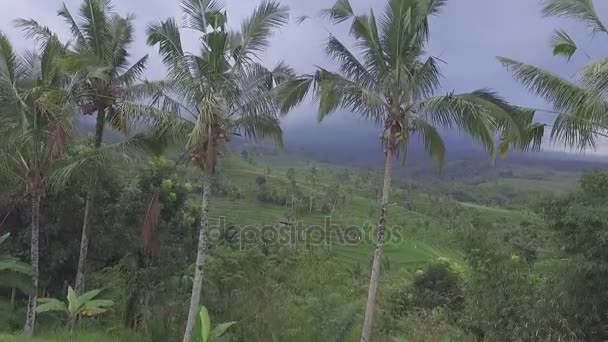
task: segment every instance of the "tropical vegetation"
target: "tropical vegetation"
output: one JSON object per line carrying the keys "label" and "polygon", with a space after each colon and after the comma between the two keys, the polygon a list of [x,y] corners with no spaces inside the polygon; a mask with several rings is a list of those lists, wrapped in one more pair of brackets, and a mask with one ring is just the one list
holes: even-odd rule
{"label": "tropical vegetation", "polygon": [[[462,93],[442,89],[441,58],[432,54],[429,44],[434,21],[444,20],[447,0],[387,0],[379,14],[376,7],[360,15],[348,0],[340,0],[320,13],[292,19],[289,8],[277,0],[263,0],[237,25],[224,2],[213,0],[179,0],[180,16],[147,23],[146,44],[157,52],[165,71],[163,79],[146,80],[148,57],[135,54],[135,15],[118,12],[110,0],[83,0],[76,11],[63,4],[57,12],[69,34],[32,19],[15,19],[22,37],[0,35],[0,341],[356,341],[427,341],[606,340],[608,265],[606,250],[608,174],[600,161],[556,160],[543,149],[546,124],[535,122],[539,109],[519,107],[488,88]],[[598,146],[606,133],[605,60],[593,60],[570,80],[528,64],[502,57],[498,60],[530,91],[552,104],[555,117],[549,139],[580,150]],[[307,101],[315,103],[319,123],[338,111],[352,114],[380,132],[378,154],[385,163],[357,163],[358,151],[335,151],[328,145],[319,156],[285,143],[282,118]],[[311,66],[312,72],[295,71],[287,62],[265,65],[273,36],[292,21],[300,31],[313,24],[325,26],[329,36],[321,48],[334,67]],[[597,35],[608,33],[591,0],[544,0],[543,15],[573,18]],[[584,51],[567,32],[558,29],[552,39],[553,53],[569,60]],[[466,136],[478,147],[462,155],[448,148],[453,134]],[[23,37],[34,48],[18,52],[13,43]],[[349,37],[343,39],[336,24],[348,28]]]}

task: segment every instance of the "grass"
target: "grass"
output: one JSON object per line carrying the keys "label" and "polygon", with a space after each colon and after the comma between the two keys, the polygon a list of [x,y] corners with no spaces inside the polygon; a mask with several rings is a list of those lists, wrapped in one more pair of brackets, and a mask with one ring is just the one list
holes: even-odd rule
{"label": "grass", "polygon": [[[434,203],[425,194],[417,194],[413,199],[415,210],[408,210],[403,203],[394,202],[390,204],[388,227],[402,237],[396,241],[388,242],[385,248],[385,255],[391,265],[400,268],[417,268],[422,264],[441,257],[458,260],[462,258],[457,234],[450,228],[452,224],[443,217],[432,213]],[[225,197],[215,197],[211,207],[212,222],[218,223],[221,217],[227,225],[264,227],[268,225],[277,226],[282,218],[293,216],[291,208],[262,203],[255,199],[256,184],[255,177],[264,175],[267,163],[253,165],[237,157],[229,157],[223,162],[221,171],[230,182],[239,187],[243,197],[239,199],[232,199]],[[311,226],[325,227],[329,224],[339,227],[352,227],[364,232],[363,226],[375,224],[378,211],[377,201],[362,189],[354,189],[352,197],[345,205],[337,208],[332,216],[315,213],[301,213],[296,215],[297,222],[301,222],[304,231],[309,230]],[[450,201],[454,206],[466,212],[461,215],[482,217],[482,222],[489,225],[516,224],[524,220],[534,220],[533,215],[513,210],[482,206],[475,204]],[[345,265],[364,264],[369,262],[373,252],[373,238],[368,230],[367,238],[347,243],[333,235],[330,239],[334,256],[337,261]],[[286,172],[288,164],[271,165],[272,172],[268,182],[287,186]],[[327,168],[323,165],[319,167],[320,188],[329,184],[332,180],[332,172],[345,169],[340,167]],[[305,175],[309,168],[308,164],[300,162],[296,174],[298,185],[306,194],[308,190]]]}
{"label": "grass", "polygon": [[21,335],[16,335],[0,334],[0,342],[86,342],[136,342],[140,342],[143,340],[141,336],[129,331],[112,331],[108,332],[100,331],[75,331],[71,333],[66,331],[47,334],[43,336],[33,338]]}
{"label": "grass", "polygon": [[[405,197],[408,203],[401,203],[396,195],[390,203],[388,226],[394,237],[398,234],[400,238],[387,240],[384,256],[390,266],[390,271],[413,271],[429,261],[441,258],[448,258],[457,262],[463,259],[456,221],[458,215],[477,219],[483,227],[493,227],[497,229],[507,229],[522,222],[539,220],[532,214],[521,211],[446,200],[440,202],[425,193],[408,193]],[[251,226],[261,227],[266,225],[277,226],[280,220],[293,214],[289,207],[261,203],[255,197],[257,186],[254,179],[258,176],[264,176],[268,163],[251,164],[237,157],[229,157],[222,161],[220,172],[225,179],[239,188],[242,198],[235,199],[217,195],[212,202],[211,212],[212,223],[218,224],[221,218],[226,225]],[[311,225],[324,227],[328,224],[339,227],[329,231],[343,232],[344,227],[355,227],[359,233],[366,233],[360,241],[345,242],[336,235],[331,235],[331,255],[334,260],[348,268],[359,263],[365,267],[371,262],[374,249],[372,233],[365,228],[375,224],[379,210],[377,199],[362,187],[356,187],[352,184],[354,190],[351,198],[343,205],[338,207],[331,216],[315,213],[301,213],[296,215],[297,221],[303,224],[302,231],[309,232]],[[19,335],[0,335],[0,342],[119,342],[143,341],[142,337],[128,331],[118,330],[104,331],[98,327],[88,331],[83,330],[70,333],[63,330],[41,329],[40,337],[30,338]],[[268,183],[287,186],[286,171],[291,167],[296,167],[296,181],[304,193],[309,191],[305,176],[312,164],[301,161],[287,163],[278,159],[270,163],[271,171]],[[335,181],[335,173],[345,171],[343,166],[319,164],[320,189]],[[516,183],[522,180],[504,180],[501,184],[522,186],[537,190],[531,183]],[[449,214],[453,212],[454,216],[441,214],[439,206],[444,206]],[[536,186],[543,188],[550,185],[545,182],[535,182]],[[310,240],[305,238],[301,246],[310,247]],[[193,173],[188,179],[198,177],[198,173]],[[193,196],[193,200],[200,200],[199,196]],[[354,175],[358,170],[351,170]]]}

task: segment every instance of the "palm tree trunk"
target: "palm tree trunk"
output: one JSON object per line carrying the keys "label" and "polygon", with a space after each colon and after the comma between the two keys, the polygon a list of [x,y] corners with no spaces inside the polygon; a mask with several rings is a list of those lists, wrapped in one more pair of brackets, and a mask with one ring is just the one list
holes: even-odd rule
{"label": "palm tree trunk", "polygon": [[207,237],[209,228],[209,206],[211,201],[213,176],[206,170],[204,177],[204,186],[202,198],[201,219],[199,230],[199,237],[194,277],[190,305],[186,327],[183,339],[183,342],[191,342],[193,333],[196,323],[200,302],[205,261],[208,247]]}
{"label": "palm tree trunk", "polygon": [[[87,191],[86,201],[82,229],[78,265],[75,282],[74,290],[78,295],[82,294],[85,287],[85,273],[89,242],[88,235],[92,213],[92,208],[94,207],[96,186],[96,176],[92,175]],[[105,108],[99,108],[97,114],[96,127],[94,141],[94,148],[96,149],[101,146],[105,121]]]}
{"label": "palm tree trunk", "polygon": [[95,190],[95,182],[90,182],[87,192],[83,224],[82,229],[78,264],[75,282],[75,292],[79,295],[83,293],[85,286],[85,278],[86,262],[87,258],[89,241],[88,236],[89,231],[92,208],[94,204]]}
{"label": "palm tree trunk", "polygon": [[32,337],[34,333],[36,314],[36,308],[38,291],[39,269],[39,233],[40,203],[41,195],[40,190],[37,189],[32,191],[31,198],[31,255],[30,259],[32,270],[32,291],[29,297],[28,302],[25,327],[24,330],[25,335]]}
{"label": "palm tree trunk", "polygon": [[309,204],[309,212],[312,213],[313,201],[313,196],[312,192],[311,192]]}
{"label": "palm tree trunk", "polygon": [[12,311],[14,311],[15,307],[16,292],[16,288],[11,288],[10,306]]}
{"label": "palm tree trunk", "polygon": [[[89,183],[87,191],[83,223],[81,231],[81,238],[78,263],[76,276],[74,290],[77,295],[81,295],[84,291],[85,287],[86,264],[88,252],[89,238],[88,236],[91,222],[92,213],[95,203],[96,184],[97,176],[92,173]],[[105,108],[100,107],[97,114],[96,127],[94,139],[94,149],[101,147],[105,123]],[[71,329],[75,324],[77,316],[75,315],[69,318],[68,325]]]}
{"label": "palm tree trunk", "polygon": [[377,226],[376,237],[376,243],[369,287],[361,338],[361,342],[370,342],[372,333],[373,317],[375,309],[377,291],[379,283],[381,263],[384,248],[385,228],[387,218],[387,214],[392,172],[393,162],[395,158],[396,146],[392,138],[388,145],[385,164],[385,171],[382,194],[381,205],[381,212],[379,221]]}

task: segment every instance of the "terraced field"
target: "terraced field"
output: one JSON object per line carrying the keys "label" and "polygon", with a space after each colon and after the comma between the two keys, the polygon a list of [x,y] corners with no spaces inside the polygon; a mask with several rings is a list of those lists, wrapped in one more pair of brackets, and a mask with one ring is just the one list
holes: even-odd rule
{"label": "terraced field", "polygon": [[[238,158],[230,158],[223,166],[222,171],[228,181],[237,186],[242,194],[242,198],[232,199],[225,196],[216,197],[211,208],[212,223],[218,225],[245,227],[250,231],[258,231],[263,227],[274,226],[275,234],[279,234],[282,228],[280,222],[291,216],[292,228],[299,232],[298,246],[304,248],[331,248],[337,261],[349,265],[368,263],[373,253],[373,238],[369,229],[375,223],[377,211],[377,202],[358,188],[345,205],[335,209],[334,215],[311,214],[305,213],[294,216],[290,208],[258,202],[255,197],[256,186],[255,177],[264,175],[264,167],[252,165]],[[457,260],[462,258],[462,253],[459,249],[458,237],[449,228],[449,223],[445,220],[425,213],[426,208],[433,205],[426,197],[421,196],[415,198],[417,210],[410,210],[398,203],[390,203],[388,226],[393,238],[387,240],[385,255],[392,266],[414,268],[425,262],[441,257]],[[461,204],[462,208],[482,217],[487,222],[517,222],[531,218],[529,214],[497,208],[486,207],[467,203],[453,202]],[[269,183],[288,184],[282,169],[278,169],[268,179]],[[298,186],[306,190],[306,183],[301,171],[298,179]],[[326,239],[320,239],[318,234],[325,234]]]}

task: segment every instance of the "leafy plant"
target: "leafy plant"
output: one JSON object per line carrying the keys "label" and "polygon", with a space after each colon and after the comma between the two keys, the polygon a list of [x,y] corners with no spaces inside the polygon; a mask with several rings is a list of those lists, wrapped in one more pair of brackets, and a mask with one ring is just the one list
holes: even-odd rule
{"label": "leafy plant", "polygon": [[103,290],[97,289],[86,292],[81,295],[77,295],[73,288],[68,286],[67,303],[55,298],[39,298],[38,301],[39,304],[36,310],[39,313],[55,311],[66,312],[71,320],[78,316],[92,317],[104,313],[110,309],[114,304],[113,300],[97,299],[97,298]]}
{"label": "leafy plant", "polygon": [[[24,292],[29,292],[32,288],[31,280],[32,272],[30,265],[22,262],[18,259],[7,255],[2,255],[0,258],[0,286],[15,288],[17,288]],[[10,232],[0,236],[0,247],[10,237]]]}
{"label": "leafy plant", "polygon": [[225,322],[219,324],[214,327],[211,326],[211,322],[209,314],[207,308],[204,306],[202,306],[199,312],[199,320],[201,329],[200,342],[215,342],[219,338],[223,336],[226,332],[232,325],[236,324],[236,321]]}

